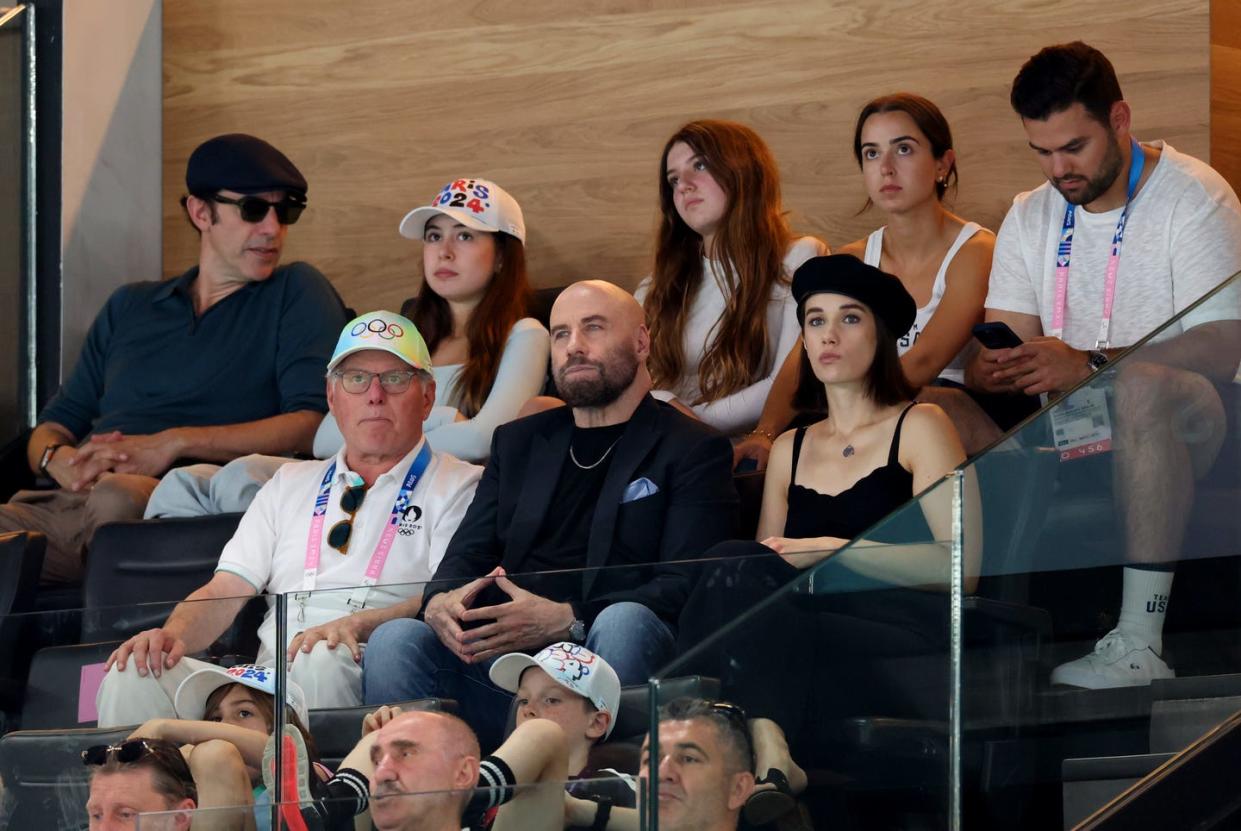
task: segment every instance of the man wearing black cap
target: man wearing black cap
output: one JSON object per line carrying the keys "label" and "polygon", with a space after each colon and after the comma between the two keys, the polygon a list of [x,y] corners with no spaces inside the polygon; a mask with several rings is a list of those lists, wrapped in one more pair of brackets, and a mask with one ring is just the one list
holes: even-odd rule
{"label": "man wearing black cap", "polygon": [[200,236],[199,264],[168,281],[132,283],[116,290],[91,326],[75,369],[43,411],[26,447],[30,469],[59,485],[56,490],[22,491],[0,509],[0,531],[34,530],[49,538],[42,578],[44,582],[68,582],[80,577],[83,553],[97,525],[117,519],[138,519],[158,478],[180,458],[222,462],[249,453],[284,454],[308,450],[326,407],[321,373],[346,317],[340,298],[321,273],[303,262],[277,267],[288,225],[296,222],[306,204],[307,183],[293,163],[271,145],[253,136],[229,133],[203,142],[188,160],[183,208]]}

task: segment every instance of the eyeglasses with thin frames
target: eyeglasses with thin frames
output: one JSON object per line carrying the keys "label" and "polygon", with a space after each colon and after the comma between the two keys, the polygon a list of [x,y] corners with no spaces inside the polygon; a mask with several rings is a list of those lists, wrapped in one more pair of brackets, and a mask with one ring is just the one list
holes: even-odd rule
{"label": "eyeglasses with thin frames", "polygon": [[341,385],[346,392],[357,395],[364,394],[370,389],[373,379],[378,378],[384,391],[390,394],[399,394],[408,390],[413,380],[419,373],[413,370],[395,370],[379,373],[356,369],[349,370],[334,370],[329,374],[339,380]]}
{"label": "eyeglasses with thin frames", "polygon": [[282,225],[291,225],[296,223],[306,206],[305,202],[287,198],[279,202],[272,202],[257,196],[245,196],[238,198],[231,198],[217,194],[211,197],[214,202],[238,206],[242,220],[248,223],[257,223],[265,220],[269,210],[275,210],[277,221]]}

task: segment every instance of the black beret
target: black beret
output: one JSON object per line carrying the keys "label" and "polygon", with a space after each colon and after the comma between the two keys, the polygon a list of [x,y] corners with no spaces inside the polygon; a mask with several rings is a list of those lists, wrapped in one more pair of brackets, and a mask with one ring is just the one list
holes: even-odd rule
{"label": "black beret", "polygon": [[226,189],[245,194],[281,190],[297,197],[305,198],[307,190],[306,180],[294,164],[283,154],[269,143],[250,135],[237,133],[217,136],[202,143],[193,152],[188,160],[186,172],[186,184],[188,192],[198,195],[208,195]]}
{"label": "black beret", "polygon": [[898,338],[908,332],[915,320],[917,309],[915,302],[898,278],[849,255],[839,254],[812,258],[804,263],[795,271],[792,283],[792,294],[797,304],[798,323],[804,323],[805,301],[809,296],[819,293],[841,294],[861,301],[883,320],[894,337]]}

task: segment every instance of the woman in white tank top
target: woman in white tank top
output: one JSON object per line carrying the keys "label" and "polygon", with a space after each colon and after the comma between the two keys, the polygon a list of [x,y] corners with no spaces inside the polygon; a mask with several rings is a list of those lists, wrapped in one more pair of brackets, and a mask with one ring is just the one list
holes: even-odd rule
{"label": "woman in white tank top", "polygon": [[[973,325],[982,321],[995,236],[987,230],[952,213],[942,202],[948,189],[956,186],[957,172],[950,128],[941,112],[931,101],[906,92],[874,99],[863,108],[857,120],[853,148],[868,193],[867,209],[873,204],[885,213],[887,224],[865,237],[836,250],[849,254],[898,277],[919,306],[914,326],[899,341],[902,369],[913,386],[921,390],[917,400],[937,403],[950,414],[971,453],[1000,435],[982,411],[959,387],[963,384],[964,356]],[[791,403],[797,380],[797,349],[790,354],[773,386],[756,431],[737,447],[737,458],[756,458],[762,468],[772,441],[796,415]]]}

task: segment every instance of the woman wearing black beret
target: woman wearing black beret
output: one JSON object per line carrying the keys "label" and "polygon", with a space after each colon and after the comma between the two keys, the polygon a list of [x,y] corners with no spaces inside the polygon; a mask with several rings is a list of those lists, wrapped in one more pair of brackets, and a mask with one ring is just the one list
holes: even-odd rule
{"label": "woman wearing black beret", "polygon": [[[950,547],[926,541],[951,539],[951,490],[943,487],[922,498],[926,525],[912,536],[919,544],[890,545],[858,538],[915,495],[934,485],[967,458],[952,423],[936,405],[916,403],[897,354],[897,338],[911,327],[916,304],[897,278],[846,254],[810,259],[796,271],[792,285],[802,336],[799,406],[828,412],[826,420],[779,435],[770,454],[756,543],[727,543],[705,556],[742,556],[703,574],[681,618],[680,647],[686,651],[809,568],[818,566],[810,592],[794,594],[755,616],[750,626],[703,654],[693,670],[722,678],[724,697],[743,705],[751,718],[760,786],[746,811],[750,822],[766,821],[791,806],[791,795],[805,787],[805,775],[792,760],[785,734],[795,737],[794,747],[831,743],[822,730],[836,720],[870,713],[944,719],[946,712],[921,712],[899,700],[904,691],[860,683],[872,661],[942,652],[945,646]],[[856,543],[828,563],[821,562],[851,542]],[[970,556],[965,574],[977,573]],[[853,677],[845,683],[837,673],[843,670]],[[947,668],[936,679],[946,684]]]}

